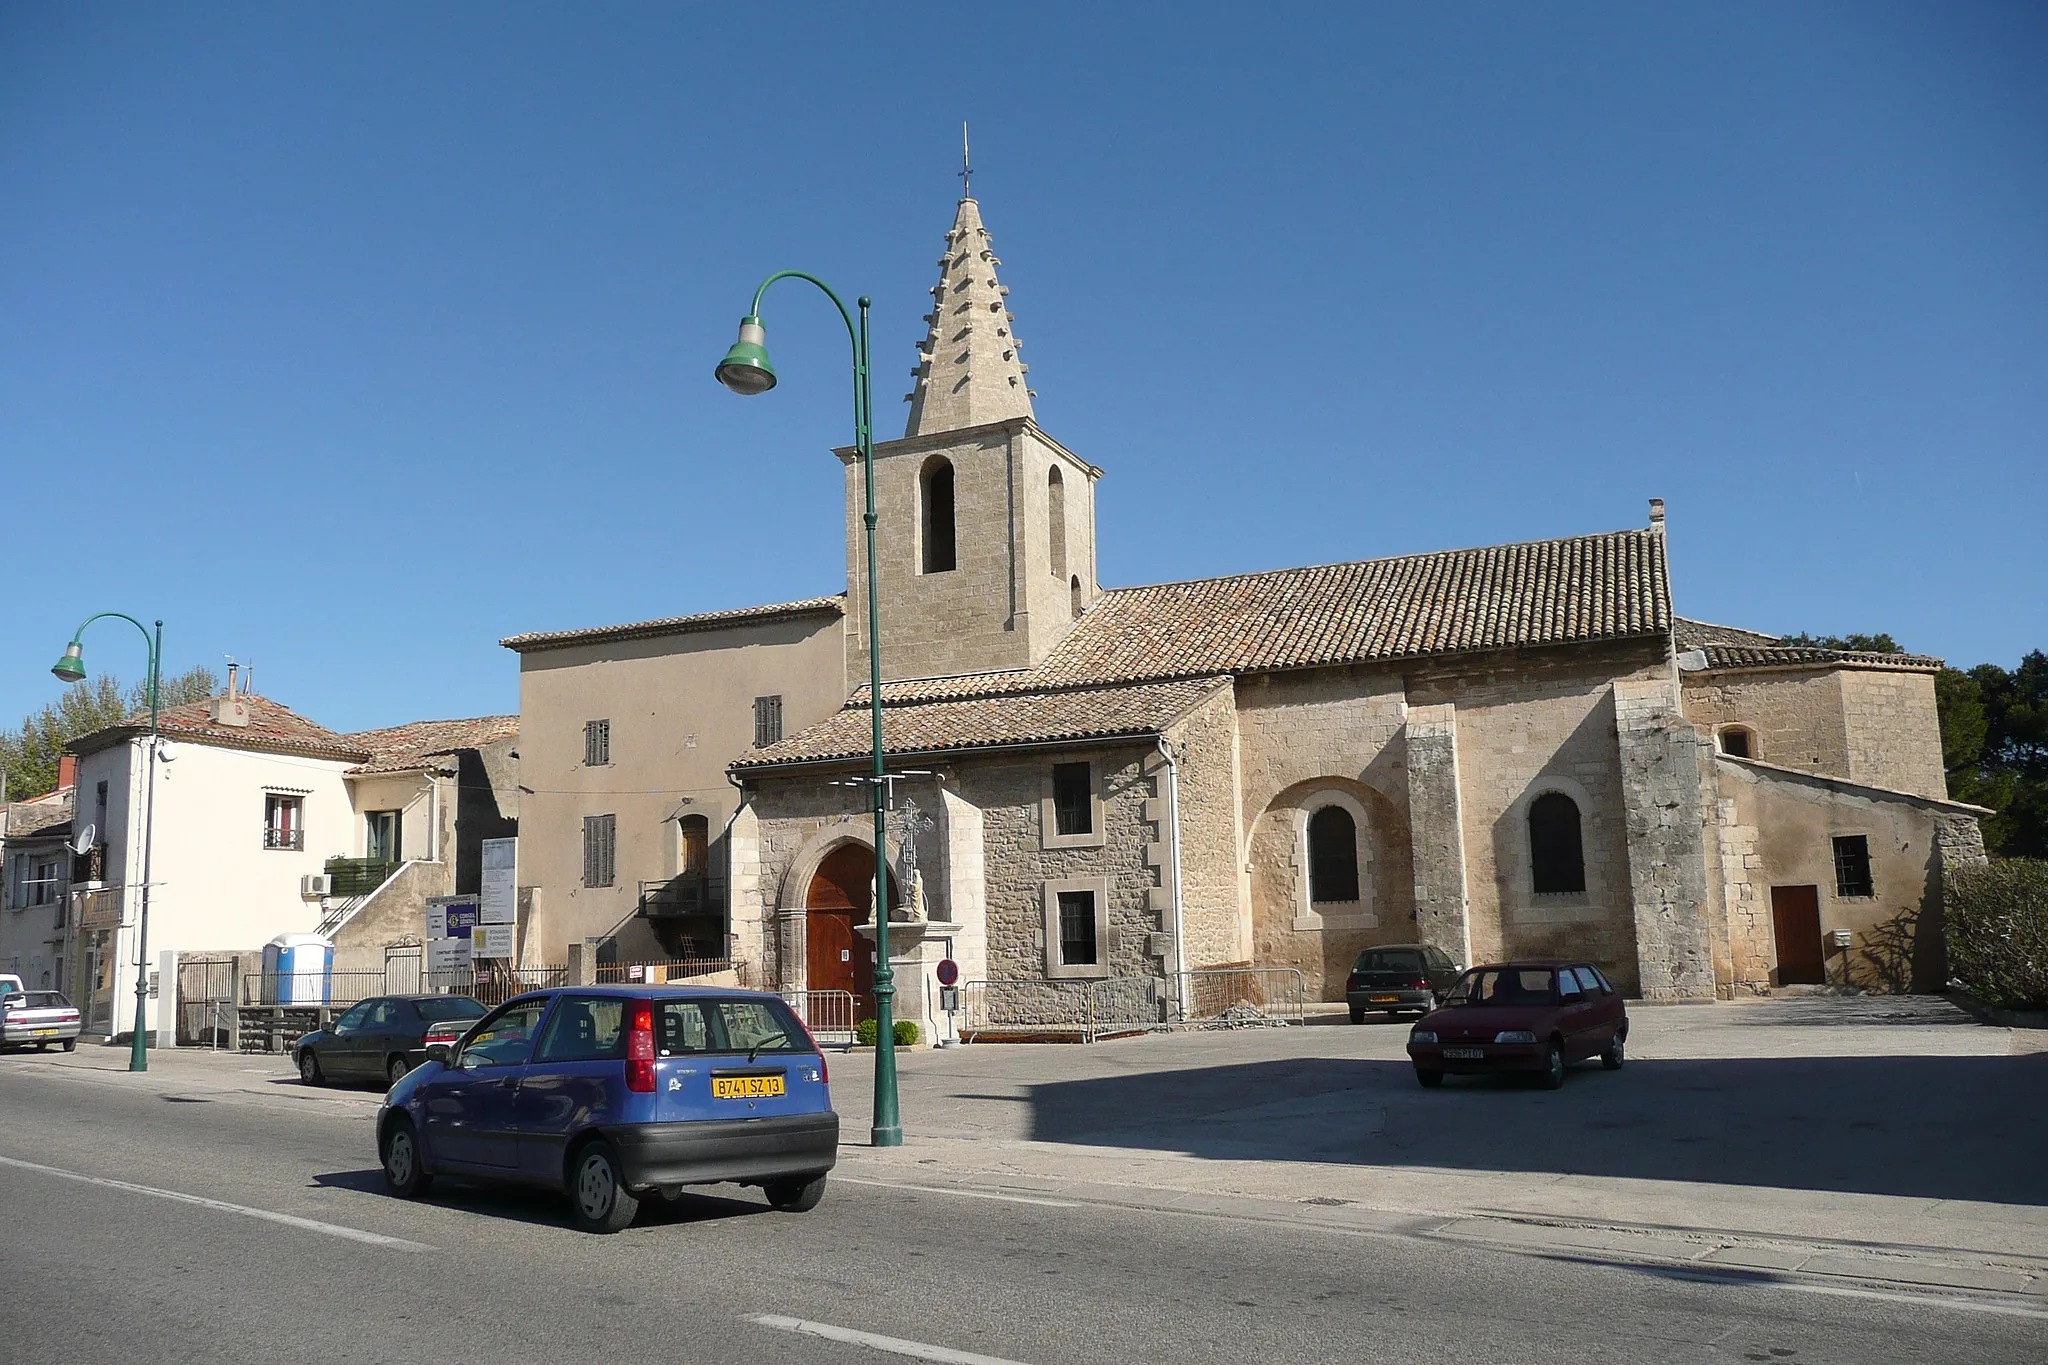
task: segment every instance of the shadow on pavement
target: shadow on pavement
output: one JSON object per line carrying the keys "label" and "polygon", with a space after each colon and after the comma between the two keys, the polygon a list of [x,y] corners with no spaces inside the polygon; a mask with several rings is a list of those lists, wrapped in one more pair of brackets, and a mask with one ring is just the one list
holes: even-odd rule
{"label": "shadow on pavement", "polygon": [[[438,1176],[429,1193],[417,1201],[470,1213],[540,1226],[570,1227],[571,1223],[563,1194],[527,1187],[464,1183]],[[673,1201],[654,1194],[643,1199],[634,1228],[687,1225],[746,1215],[775,1213],[762,1198],[731,1197],[717,1193],[686,1191]],[[311,1182],[317,1186],[390,1197],[380,1168],[320,1173]]]}
{"label": "shadow on pavement", "polygon": [[1440,1090],[1422,1091],[1403,1061],[1306,1058],[1047,1083],[1030,1088],[1033,1140],[1172,1152],[1219,1159],[1302,1161],[1607,1176],[2048,1205],[2048,1165],[2026,1155],[2048,1124],[2048,1053],[2005,1057],[1838,1057],[1723,1060],[1633,1060],[1619,1073],[1575,1065],[1560,1092],[1544,1092],[1511,1079],[1453,1078]]}

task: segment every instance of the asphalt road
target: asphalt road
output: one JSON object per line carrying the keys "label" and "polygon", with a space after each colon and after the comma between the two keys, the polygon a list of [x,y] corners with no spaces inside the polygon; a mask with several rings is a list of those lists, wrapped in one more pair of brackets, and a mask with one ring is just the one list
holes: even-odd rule
{"label": "asphalt road", "polygon": [[[907,1357],[1020,1362],[1454,1361],[1458,1362],[1837,1361],[2037,1362],[2048,1357],[2048,1311],[1962,1299],[1743,1278],[1552,1252],[1518,1253],[1392,1233],[1367,1235],[1018,1195],[967,1194],[840,1180],[813,1214],[773,1214],[753,1191],[719,1188],[650,1211],[634,1229],[607,1239],[573,1232],[549,1196],[450,1189],[412,1205],[383,1195],[370,1146],[374,1095],[306,1091],[282,1082],[182,1094],[118,1074],[62,1069],[34,1056],[0,1060],[0,1341],[17,1361],[529,1361],[590,1360],[883,1362]],[[847,1339],[850,1332],[886,1338],[894,1348]]]}

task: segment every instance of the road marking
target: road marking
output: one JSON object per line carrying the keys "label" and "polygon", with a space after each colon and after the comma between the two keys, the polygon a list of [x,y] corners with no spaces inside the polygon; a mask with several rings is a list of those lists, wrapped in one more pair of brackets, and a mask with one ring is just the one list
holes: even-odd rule
{"label": "road marking", "polygon": [[1765,1287],[1822,1295],[1878,1300],[1921,1306],[1943,1307],[1956,1310],[2048,1320],[2048,1310],[1973,1300],[1930,1293],[1893,1292],[1827,1285],[1777,1282],[1767,1282]]}
{"label": "road marking", "polygon": [[400,1250],[434,1252],[441,1249],[425,1244],[307,1218],[265,1210],[110,1178],[89,1175],[0,1155],[0,1165],[21,1169],[92,1185],[131,1192],[276,1223],[343,1239]]}
{"label": "road marking", "polygon": [[1080,1208],[1088,1206],[1078,1202],[940,1186],[933,1186],[846,1176],[835,1176],[837,1182],[996,1201],[1055,1208]]}
{"label": "road marking", "polygon": [[1017,1361],[850,1329],[827,1324],[778,1315],[750,1315],[747,1320],[756,1324],[780,1330],[863,1346],[903,1356],[955,1365],[1022,1365]]}

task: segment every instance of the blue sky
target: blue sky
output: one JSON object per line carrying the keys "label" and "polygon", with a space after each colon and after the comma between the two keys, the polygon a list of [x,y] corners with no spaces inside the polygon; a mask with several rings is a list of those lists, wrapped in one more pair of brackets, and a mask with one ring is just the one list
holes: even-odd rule
{"label": "blue sky", "polygon": [[[2047,647],[2048,9],[2026,4],[1383,6],[1127,6],[749,7],[734,21],[703,5],[0,5],[0,460],[12,583],[0,621],[0,724],[54,695],[46,669],[81,616],[103,608],[166,619],[168,667],[253,658],[260,690],[337,729],[517,708],[516,662],[499,636],[803,597],[844,587],[839,468],[827,450],[850,439],[844,336],[821,299],[778,293],[769,322],[782,387],[746,401],[710,379],[754,284],[772,268],[801,267],[875,299],[879,433],[900,435],[913,348],[956,195],[960,120],[973,121],[976,177],[1049,433],[1100,466],[1100,577],[1112,586],[1641,525],[1650,495],[1667,498],[1681,611],[1765,630],[1879,630],[1965,665]],[[113,622],[87,639],[89,663],[138,676],[140,646]]]}

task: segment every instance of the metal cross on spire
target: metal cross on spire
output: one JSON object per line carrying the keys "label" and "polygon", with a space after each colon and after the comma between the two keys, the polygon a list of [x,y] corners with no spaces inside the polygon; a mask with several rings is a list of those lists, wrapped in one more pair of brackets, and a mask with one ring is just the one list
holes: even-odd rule
{"label": "metal cross on spire", "polygon": [[971,192],[971,179],[972,169],[969,157],[968,123],[963,120],[963,168],[959,175],[963,182],[963,199],[972,197]]}

